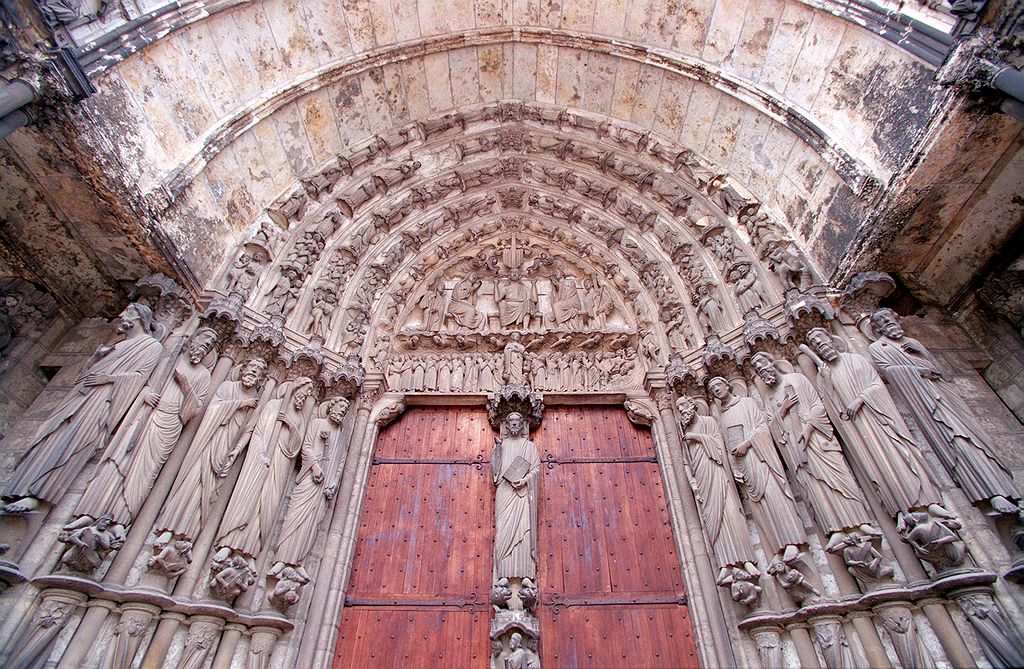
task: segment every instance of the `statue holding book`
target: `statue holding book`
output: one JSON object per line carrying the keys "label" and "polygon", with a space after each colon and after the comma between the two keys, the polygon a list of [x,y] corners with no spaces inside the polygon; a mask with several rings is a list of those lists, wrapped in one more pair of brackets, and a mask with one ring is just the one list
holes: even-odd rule
{"label": "statue holding book", "polygon": [[536,578],[537,501],[539,497],[540,458],[535,444],[529,440],[526,421],[520,413],[511,413],[502,421],[501,435],[495,444],[491,460],[492,481],[496,484],[495,509],[496,528],[494,561],[496,578]]}

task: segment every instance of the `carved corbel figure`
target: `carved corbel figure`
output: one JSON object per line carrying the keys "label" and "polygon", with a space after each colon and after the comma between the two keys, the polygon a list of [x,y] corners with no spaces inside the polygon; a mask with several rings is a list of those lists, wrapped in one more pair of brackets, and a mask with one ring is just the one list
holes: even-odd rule
{"label": "carved corbel figure", "polygon": [[800,605],[804,603],[810,597],[820,597],[820,592],[796,566],[803,561],[804,553],[789,547],[786,552],[772,561],[767,570],[789,594],[793,601]]}

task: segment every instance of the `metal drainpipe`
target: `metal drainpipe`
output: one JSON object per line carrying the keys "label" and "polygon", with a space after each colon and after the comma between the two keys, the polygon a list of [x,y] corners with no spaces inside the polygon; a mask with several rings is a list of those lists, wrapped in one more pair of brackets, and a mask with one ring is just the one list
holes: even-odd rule
{"label": "metal drainpipe", "polygon": [[17,79],[0,86],[0,140],[16,130],[30,123],[32,117],[22,108],[36,99],[37,90],[23,81]]}
{"label": "metal drainpipe", "polygon": [[1010,66],[1006,66],[999,70],[992,78],[992,85],[996,88],[1009,96],[1000,107],[1003,112],[1019,120],[1024,120],[1024,72]]}

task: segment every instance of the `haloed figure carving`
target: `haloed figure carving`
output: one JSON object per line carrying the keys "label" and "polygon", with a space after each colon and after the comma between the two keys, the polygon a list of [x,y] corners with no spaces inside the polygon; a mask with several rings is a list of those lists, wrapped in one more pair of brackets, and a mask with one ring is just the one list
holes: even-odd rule
{"label": "haloed figure carving", "polygon": [[145,305],[132,303],[123,311],[117,333],[127,337],[113,346],[101,346],[86,365],[74,387],[40,427],[17,467],[2,497],[11,501],[2,510],[7,513],[23,513],[37,508],[40,499],[54,504],[67,492],[72,482],[96,453],[104,448],[158,361],[162,350],[161,342],[152,334],[160,326],[154,323],[152,311]]}
{"label": "haloed figure carving", "polygon": [[977,420],[955,387],[943,377],[935,360],[918,340],[906,336],[897,315],[891,309],[879,309],[871,314],[871,324],[879,338],[868,347],[871,358],[895,392],[910,408],[926,439],[950,474],[973,503],[988,501],[995,512],[1017,515],[1021,511],[1014,502],[1021,497],[1009,473],[996,458],[991,437]]}
{"label": "haloed figure carving", "polygon": [[[959,525],[952,514],[942,507],[939,492],[929,477],[917,446],[877,372],[867,358],[855,353],[837,351],[831,333],[821,327],[808,332],[807,339],[814,350],[803,345],[801,349],[813,359],[819,370],[818,385],[834,423],[842,435],[849,457],[873,484],[887,512],[900,521],[910,512],[922,512],[954,534]],[[923,533],[917,531],[915,541],[910,540],[909,533],[924,521],[920,517],[898,524],[904,540],[910,542],[922,559],[931,562],[938,556],[938,561],[947,566],[955,549],[944,542],[945,548],[922,545]]]}
{"label": "haloed figure carving", "polygon": [[524,417],[518,413],[510,413],[502,423],[502,435],[495,445],[491,461],[492,480],[496,484],[495,509],[496,525],[494,566],[496,578],[536,578],[536,532],[540,461],[536,446],[528,437],[527,427]]}

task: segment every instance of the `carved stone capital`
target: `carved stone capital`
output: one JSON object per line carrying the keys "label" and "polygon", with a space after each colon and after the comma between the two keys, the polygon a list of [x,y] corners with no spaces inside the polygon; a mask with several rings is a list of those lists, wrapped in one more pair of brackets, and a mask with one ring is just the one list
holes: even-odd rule
{"label": "carved stone capital", "polygon": [[840,305],[858,321],[876,309],[881,299],[891,294],[895,288],[895,282],[890,275],[884,272],[871,271],[854,275],[849,281],[840,299]]}
{"label": "carved stone capital", "polygon": [[131,295],[131,299],[141,302],[150,307],[157,321],[164,325],[169,333],[195,314],[196,305],[194,300],[188,291],[171,278],[160,273],[156,273],[139,279]]}
{"label": "carved stone capital", "polygon": [[540,424],[544,408],[544,404],[540,394],[533,392],[526,384],[507,384],[488,397],[487,407],[489,421],[494,429],[498,429],[501,424],[510,413],[518,413],[525,417],[531,429],[535,429]]}

